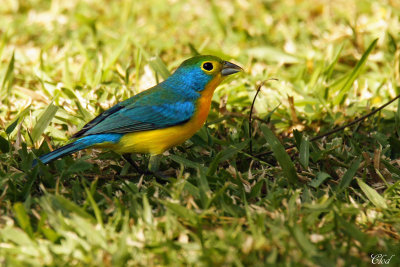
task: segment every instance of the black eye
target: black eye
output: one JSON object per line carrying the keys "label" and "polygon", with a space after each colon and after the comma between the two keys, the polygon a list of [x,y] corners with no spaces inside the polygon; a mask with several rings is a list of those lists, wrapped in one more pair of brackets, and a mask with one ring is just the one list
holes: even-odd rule
{"label": "black eye", "polygon": [[208,71],[211,71],[214,67],[212,63],[211,62],[207,62],[203,64],[203,68]]}

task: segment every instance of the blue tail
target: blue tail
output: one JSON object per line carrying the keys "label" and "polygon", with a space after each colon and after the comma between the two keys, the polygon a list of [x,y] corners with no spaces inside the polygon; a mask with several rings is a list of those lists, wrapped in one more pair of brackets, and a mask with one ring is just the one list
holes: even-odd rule
{"label": "blue tail", "polygon": [[[105,143],[106,142],[113,143],[117,143],[124,134],[117,134],[111,133],[109,134],[102,134],[92,135],[86,136],[75,141],[69,144],[64,146],[44,155],[39,157],[39,159],[44,165],[52,161],[62,157],[97,144]],[[34,167],[38,164],[38,160],[36,159],[32,162],[32,167]]]}

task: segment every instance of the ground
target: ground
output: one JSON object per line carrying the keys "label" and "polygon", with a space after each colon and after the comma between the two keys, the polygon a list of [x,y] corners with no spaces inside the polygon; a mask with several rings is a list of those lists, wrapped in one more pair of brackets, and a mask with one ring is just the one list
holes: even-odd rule
{"label": "ground", "polygon": [[[0,264],[7,266],[46,265],[145,266],[263,266],[267,265],[304,266],[367,266],[380,263],[400,266],[400,160],[400,109],[397,101],[359,123],[312,142],[313,137],[346,124],[376,109],[400,93],[400,5],[398,1],[348,0],[283,1],[235,0],[203,1],[123,0],[119,1],[3,0],[0,6],[0,206]],[[86,150],[31,170],[32,159],[68,142],[69,137],[100,112],[164,79],[184,60],[198,53],[216,55],[236,63],[245,68],[245,73],[230,77],[216,91],[207,123],[195,136],[181,146],[169,150],[162,158],[160,168],[166,178],[139,174],[117,154],[106,150]],[[132,159],[145,171],[149,160],[148,155],[132,155]],[[252,121],[249,125],[249,116],[253,99]],[[285,153],[284,146],[295,145]]]}

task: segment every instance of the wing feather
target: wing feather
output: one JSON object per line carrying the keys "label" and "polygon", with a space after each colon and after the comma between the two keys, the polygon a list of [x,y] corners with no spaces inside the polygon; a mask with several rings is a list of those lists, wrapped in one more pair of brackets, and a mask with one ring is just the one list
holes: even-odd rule
{"label": "wing feather", "polygon": [[187,122],[193,115],[195,111],[195,101],[201,96],[197,93],[187,93],[182,95],[178,95],[177,90],[166,87],[160,84],[152,88],[142,92],[116,105],[105,111],[88,123],[72,137],[76,138],[94,134],[107,133],[127,133],[165,128],[171,126],[178,125]]}
{"label": "wing feather", "polygon": [[78,137],[88,135],[106,133],[129,133],[134,132],[159,129],[177,125],[187,122],[195,112],[195,106],[193,102],[188,101],[184,102],[178,102],[170,104],[166,104],[146,106],[137,106],[135,105],[121,108],[110,114],[102,114],[100,118],[96,121],[89,122],[82,130],[86,130]]}

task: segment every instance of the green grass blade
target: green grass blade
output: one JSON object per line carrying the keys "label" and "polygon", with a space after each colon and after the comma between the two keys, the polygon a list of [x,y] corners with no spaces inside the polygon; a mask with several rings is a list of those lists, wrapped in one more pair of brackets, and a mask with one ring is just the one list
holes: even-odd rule
{"label": "green grass blade", "polygon": [[8,33],[7,31],[6,31],[2,33],[2,37],[0,41],[0,60],[3,54],[4,48],[5,47],[7,43],[7,39],[9,38]]}
{"label": "green grass blade", "polygon": [[294,228],[289,228],[298,244],[305,254],[311,255],[315,255],[316,253],[316,248],[310,241],[300,227],[300,226],[295,224],[293,227]]}
{"label": "green grass blade", "polygon": [[18,124],[19,120],[19,118],[18,118],[13,121],[15,122],[13,122],[7,127],[5,131],[8,136],[11,132],[12,134],[12,132]]}
{"label": "green grass blade", "polygon": [[26,114],[28,114],[30,107],[27,107],[17,115],[13,122],[7,127],[5,131],[7,135],[10,135],[21,120]]}
{"label": "green grass blade", "polygon": [[397,131],[398,136],[400,133],[400,98],[397,102],[397,112],[395,114],[395,128]]}
{"label": "green grass blade", "polygon": [[8,140],[7,140],[3,137],[0,135],[0,150],[2,153],[6,153],[9,152],[10,148],[10,146]]}
{"label": "green grass blade", "polygon": [[[30,238],[28,234],[19,228],[7,226],[3,228],[0,228],[0,234],[2,241],[8,241],[8,243],[15,243],[16,245],[24,248],[31,247],[34,245],[34,241]],[[9,266],[26,266],[24,265],[20,265],[20,260],[18,262],[19,264],[12,264]],[[7,250],[3,247],[2,246],[1,252],[5,251]]]}
{"label": "green grass blade", "polygon": [[95,214],[96,219],[98,224],[100,224],[103,228],[103,221],[102,217],[101,212],[89,189],[84,185],[84,188],[87,195],[88,200],[92,207]]}
{"label": "green grass blade", "polygon": [[284,147],[280,142],[273,132],[265,125],[261,125],[261,129],[263,133],[265,138],[270,145],[274,155],[282,168],[283,171],[288,180],[290,184],[295,184],[299,181],[298,180],[297,174],[293,163],[286,151]]}
{"label": "green grass blade", "polygon": [[342,44],[339,48],[337,53],[334,58],[334,59],[331,64],[327,67],[325,71],[326,78],[328,81],[331,77],[334,69],[339,59],[344,46],[344,44]]}
{"label": "green grass blade", "polygon": [[6,89],[8,94],[12,84],[13,80],[13,76],[15,59],[15,52],[13,51],[10,61],[7,68],[6,73],[3,79],[2,84],[2,95],[4,94],[4,90]]}
{"label": "green grass blade", "polygon": [[355,224],[347,221],[340,215],[338,214],[336,214],[336,218],[341,229],[350,236],[357,240],[362,244],[365,244],[366,240],[370,237],[369,236],[361,231],[360,230]]}
{"label": "green grass blade", "polygon": [[43,132],[44,132],[47,126],[48,126],[55,115],[58,109],[58,107],[51,103],[46,109],[37,122],[32,132],[32,139],[34,142],[38,141],[38,140]]}
{"label": "green grass blade", "polygon": [[197,187],[199,188],[200,200],[202,204],[202,208],[207,208],[209,203],[209,199],[210,189],[205,170],[200,168],[198,174],[196,178],[197,182]]}
{"label": "green grass blade", "polygon": [[33,237],[33,232],[29,217],[27,213],[26,212],[25,207],[22,203],[18,202],[14,204],[13,207],[14,212],[19,224],[24,231],[31,237]]}
{"label": "green grass blade", "polygon": [[118,58],[124,50],[127,45],[129,39],[128,36],[125,36],[118,45],[113,51],[112,53],[107,59],[104,65],[104,70],[108,70],[110,67],[114,65]]}
{"label": "green grass blade", "polygon": [[156,73],[160,74],[163,79],[164,79],[168,78],[171,74],[168,69],[164,62],[163,62],[159,56],[156,56],[149,59],[149,63],[151,67]]}
{"label": "green grass blade", "polygon": [[188,45],[190,49],[192,55],[195,56],[200,55],[200,53],[198,51],[192,43],[188,43]]}
{"label": "green grass blade", "polygon": [[46,211],[50,213],[51,209],[55,207],[58,210],[63,212],[64,213],[72,213],[76,214],[81,217],[94,221],[94,218],[81,207],[76,204],[76,203],[62,196],[58,195],[47,195],[47,196],[41,199],[41,205],[42,207],[46,207]]}
{"label": "green grass blade", "polygon": [[159,202],[166,206],[166,207],[180,217],[186,220],[193,225],[197,225],[198,219],[198,215],[193,211],[185,207],[178,204],[167,201],[161,200],[159,200]]}
{"label": "green grass blade", "polygon": [[170,158],[174,161],[187,167],[198,169],[199,168],[204,168],[199,163],[195,162],[192,161],[184,158],[177,155],[170,155],[169,158]]}
{"label": "green grass blade", "polygon": [[301,164],[304,168],[308,168],[309,162],[310,151],[309,150],[310,143],[308,139],[306,137],[302,136],[301,144],[300,145],[300,149],[299,160]]}
{"label": "green grass blade", "polygon": [[378,208],[383,209],[387,209],[387,205],[385,199],[374,189],[369,186],[361,180],[357,178],[357,182],[363,192],[372,203]]}
{"label": "green grass blade", "polygon": [[310,186],[315,187],[313,188],[318,188],[327,178],[331,177],[328,173],[322,172],[318,172],[316,178],[311,181]]}
{"label": "green grass blade", "polygon": [[135,57],[135,86],[136,92],[139,88],[138,87],[140,75],[140,70],[142,63],[143,54],[142,52],[143,50],[139,48],[138,47]]}
{"label": "green grass blade", "polygon": [[349,186],[349,185],[356,173],[361,162],[361,158],[356,159],[353,163],[343,176],[340,182],[338,187],[340,192]]}
{"label": "green grass blade", "polygon": [[62,73],[62,80],[65,85],[69,87],[73,87],[73,79],[71,75],[70,65],[69,64],[69,58],[67,55],[64,59],[64,61]]}
{"label": "green grass blade", "polygon": [[237,146],[232,146],[225,149],[219,152],[218,153],[214,158],[214,159],[210,164],[207,172],[207,176],[214,175],[217,170],[218,166],[219,163],[227,160],[233,157],[234,156],[248,144],[248,142],[247,141],[236,145]]}
{"label": "green grass blade", "polygon": [[78,99],[76,99],[75,102],[76,106],[77,105],[79,113],[80,113],[83,118],[85,122],[89,122],[90,120],[94,118],[94,117],[88,110],[84,108]]}
{"label": "green grass blade", "polygon": [[348,91],[349,91],[353,84],[356,78],[358,77],[370,54],[375,47],[377,43],[378,39],[375,39],[369,46],[360,59],[353,70],[343,86],[339,91],[339,95],[334,99],[333,104],[337,105],[342,102],[343,98]]}
{"label": "green grass blade", "polygon": [[152,209],[150,205],[149,201],[146,195],[144,194],[142,199],[143,203],[143,220],[149,225],[153,223],[153,220]]}

